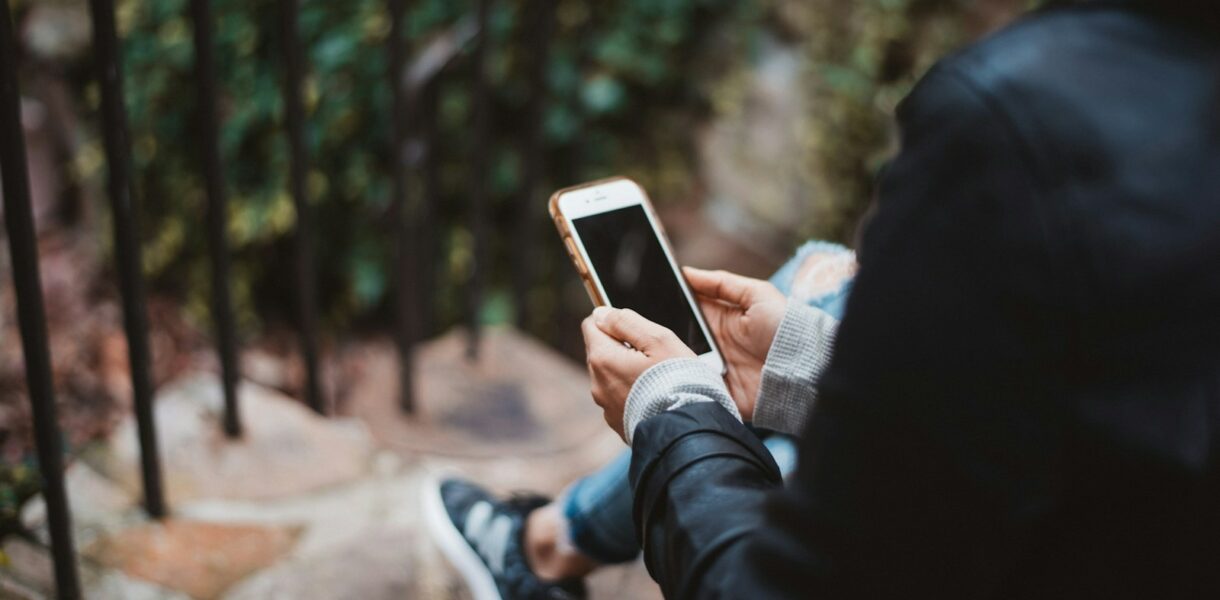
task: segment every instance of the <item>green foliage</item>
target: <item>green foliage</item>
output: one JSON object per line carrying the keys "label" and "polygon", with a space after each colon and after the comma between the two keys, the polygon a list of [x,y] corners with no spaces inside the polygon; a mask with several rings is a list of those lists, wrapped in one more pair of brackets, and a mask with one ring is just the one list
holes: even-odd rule
{"label": "green foliage", "polygon": [[41,479],[32,458],[13,463],[0,463],[0,540],[13,533],[20,532],[24,529],[21,522],[20,515],[22,507],[41,490]]}
{"label": "green foliage", "polygon": [[[708,32],[735,30],[737,46],[713,51],[738,55],[762,15],[755,5],[727,0],[636,0],[612,3],[559,0],[546,77],[550,98],[543,119],[543,137],[549,172],[544,188],[623,171],[660,187],[659,198],[691,187],[691,116],[707,113],[708,72],[695,64],[709,53]],[[335,327],[385,308],[393,246],[386,223],[390,200],[389,103],[386,48],[389,20],[384,0],[303,1],[298,29],[307,52],[306,106],[310,198],[317,215],[319,272],[324,313]],[[244,328],[292,315],[291,244],[296,215],[286,186],[287,160],[276,5],[272,0],[214,0],[213,11],[222,130],[220,139],[229,201],[228,229],[234,261],[234,295]],[[204,209],[197,129],[192,29],[186,0],[123,0],[118,9],[134,162],[146,241],[145,267],[157,289],[180,294],[190,312],[205,319],[210,291],[203,227]],[[441,312],[452,320],[460,305],[455,294],[470,263],[464,209],[469,180],[468,157],[472,144],[488,144],[492,161],[489,182],[497,235],[511,233],[522,180],[520,143],[529,88],[525,0],[504,0],[494,3],[487,65],[492,97],[492,140],[475,140],[470,137],[470,72],[461,58],[442,77],[438,120],[443,200],[437,227],[444,244]],[[408,3],[407,45],[414,50],[474,11],[473,0],[425,0]],[[74,160],[84,177],[101,176],[99,141],[92,139]],[[511,244],[499,243],[492,270],[501,285]],[[85,82],[81,93],[89,109],[97,105],[96,85]],[[530,209],[545,219],[545,198],[530,198]]]}
{"label": "green foliage", "polygon": [[[778,6],[787,10],[802,32],[809,63],[813,68],[811,90],[817,112],[809,142],[817,162],[811,169],[826,197],[808,233],[814,236],[851,242],[858,223],[872,196],[879,167],[896,151],[892,116],[897,103],[934,61],[969,38],[964,16],[985,3],[968,0],[862,0],[845,3],[838,0],[780,1]],[[1014,10],[1019,0],[1008,7],[1001,2],[991,3],[1005,10]]]}

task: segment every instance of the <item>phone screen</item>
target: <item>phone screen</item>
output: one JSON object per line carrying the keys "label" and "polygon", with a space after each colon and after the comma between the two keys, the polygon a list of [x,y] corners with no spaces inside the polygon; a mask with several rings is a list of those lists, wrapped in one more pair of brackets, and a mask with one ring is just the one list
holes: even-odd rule
{"label": "phone screen", "polygon": [[617,308],[631,308],[646,318],[671,330],[699,356],[711,351],[711,346],[700,327],[696,317],[676,278],[681,275],[674,272],[642,205],[636,205],[571,220],[610,304]]}

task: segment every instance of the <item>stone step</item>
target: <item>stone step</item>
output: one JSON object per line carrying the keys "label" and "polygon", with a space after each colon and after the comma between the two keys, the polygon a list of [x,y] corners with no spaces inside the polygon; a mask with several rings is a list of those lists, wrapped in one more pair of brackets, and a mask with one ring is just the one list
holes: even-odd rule
{"label": "stone step", "polygon": [[[128,417],[105,442],[91,448],[68,468],[66,478],[87,598],[152,600],[281,598],[307,600],[416,598],[424,600],[466,600],[468,592],[427,536],[420,510],[424,488],[444,473],[465,476],[500,491],[527,489],[553,494],[624,450],[622,442],[607,428],[588,395],[588,379],[579,365],[510,329],[491,328],[485,337],[479,362],[465,359],[465,335],[458,330],[422,346],[416,354],[420,410],[407,417],[397,408],[397,359],[392,344],[380,340],[358,346],[343,359],[359,361],[360,375],[344,403],[346,416],[323,418],[282,393],[247,381],[239,387],[245,436],[229,441],[220,430],[221,390],[216,376],[196,373],[160,389],[154,411],[172,517],[151,523],[139,508],[139,458],[134,421]],[[0,596],[50,598],[51,572],[46,546],[44,508],[35,500],[23,512],[24,523],[42,537],[31,542],[11,539],[3,548],[10,564],[0,569]],[[590,582],[595,598],[660,598],[639,564],[601,570]]]}
{"label": "stone step", "polygon": [[[288,497],[357,479],[366,473],[375,444],[363,424],[353,419],[321,418],[298,401],[263,386],[244,381],[238,388],[239,412],[244,429],[240,439],[228,440],[219,426],[224,398],[218,377],[211,374],[196,374],[172,383],[159,390],[154,410],[165,488],[170,506],[198,498],[261,499]],[[140,494],[139,449],[134,418],[126,417],[106,441],[84,456],[100,472],[134,494]]]}

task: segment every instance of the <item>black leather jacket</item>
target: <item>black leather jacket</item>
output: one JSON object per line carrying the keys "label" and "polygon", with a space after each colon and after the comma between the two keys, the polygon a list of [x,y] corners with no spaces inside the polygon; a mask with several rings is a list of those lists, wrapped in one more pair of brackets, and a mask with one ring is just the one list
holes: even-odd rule
{"label": "black leather jacket", "polygon": [[883,177],[876,210],[861,243],[861,267],[802,447],[798,473],[783,490],[773,461],[747,429],[713,403],[693,404],[645,421],[635,432],[632,472],[636,518],[650,571],[670,598],[935,598],[1220,597],[1220,128],[1220,53],[1213,24],[1168,19],[1128,6],[1092,4],[1043,11],[941,62],[899,107],[902,149]]}

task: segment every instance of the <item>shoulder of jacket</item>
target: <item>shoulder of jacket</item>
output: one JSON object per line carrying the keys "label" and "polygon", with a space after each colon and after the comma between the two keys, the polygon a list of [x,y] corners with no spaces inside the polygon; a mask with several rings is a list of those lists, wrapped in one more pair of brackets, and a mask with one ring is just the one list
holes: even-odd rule
{"label": "shoulder of jacket", "polygon": [[997,94],[1017,88],[1043,89],[1074,84],[1082,72],[1088,72],[1089,66],[1113,62],[1132,52],[1145,52],[1150,38],[1161,38],[1160,25],[1146,16],[1121,5],[1099,3],[1033,11],[1011,24],[948,56],[938,63],[938,68],[958,73],[984,94]]}

